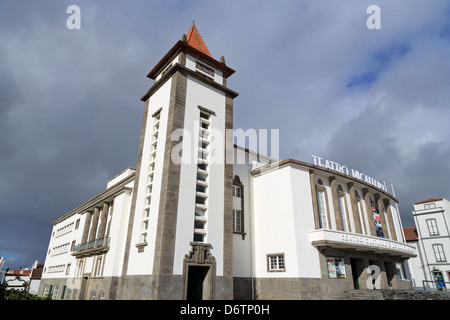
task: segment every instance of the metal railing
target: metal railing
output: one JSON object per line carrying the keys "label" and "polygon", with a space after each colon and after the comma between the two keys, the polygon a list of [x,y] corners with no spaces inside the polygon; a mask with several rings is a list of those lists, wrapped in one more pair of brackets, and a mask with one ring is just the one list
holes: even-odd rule
{"label": "metal railing", "polygon": [[106,238],[99,239],[93,240],[95,241],[88,242],[74,246],[73,252],[79,252],[96,248],[109,246],[110,237],[104,237]]}
{"label": "metal railing", "polygon": [[450,282],[439,281],[435,280],[422,280],[423,288],[423,290],[428,291],[438,291],[447,292],[450,287]]}

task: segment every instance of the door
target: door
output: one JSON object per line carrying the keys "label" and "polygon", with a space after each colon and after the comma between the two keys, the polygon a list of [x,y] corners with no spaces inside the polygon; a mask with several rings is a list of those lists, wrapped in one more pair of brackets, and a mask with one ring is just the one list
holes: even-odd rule
{"label": "door", "polygon": [[187,300],[203,300],[203,292],[204,282],[209,269],[209,267],[195,266],[189,266],[188,270],[187,293]]}
{"label": "door", "polygon": [[360,289],[358,279],[359,275],[357,271],[356,259],[351,258],[350,260],[351,264],[352,275],[354,287],[354,289]]}
{"label": "door", "polygon": [[446,291],[446,288],[442,273],[443,272],[438,271],[434,271],[436,272],[433,272],[435,278],[436,286],[438,291]]}

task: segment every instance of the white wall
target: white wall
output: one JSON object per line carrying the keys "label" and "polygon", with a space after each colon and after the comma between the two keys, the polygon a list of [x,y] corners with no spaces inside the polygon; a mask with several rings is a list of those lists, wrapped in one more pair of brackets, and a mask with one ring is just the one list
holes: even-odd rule
{"label": "white wall", "polygon": [[[444,199],[438,201],[423,203],[414,205],[414,210],[413,212],[419,238],[418,246],[420,250],[420,256],[412,259],[411,263],[414,267],[414,277],[416,282],[416,286],[422,286],[421,280],[434,280],[433,269],[438,269],[441,271],[445,281],[450,281],[448,273],[450,270],[450,239],[448,217],[449,200]],[[446,261],[444,262],[437,262],[433,247],[433,244],[442,244]],[[439,235],[434,235],[430,234],[427,223],[427,219],[435,219]],[[423,265],[423,269],[419,272],[415,272],[419,265]],[[435,208],[427,208],[426,205],[434,204]]]}
{"label": "white wall", "polygon": [[[145,131],[145,138],[143,147],[137,198],[134,217],[127,274],[131,275],[142,274],[151,274],[153,269],[154,252],[158,217],[162,174],[164,159],[165,140],[167,131],[168,111],[170,94],[172,79],[168,79],[145,103],[148,104],[147,125]],[[152,149],[153,120],[152,115],[161,108],[160,121],[156,158],[155,163],[154,176],[150,209],[150,215],[147,239],[148,244],[142,253],[138,251],[135,245],[141,242],[142,221],[143,221],[148,172],[149,173],[150,156]]]}
{"label": "white wall", "polygon": [[[309,243],[307,230],[313,230],[314,226],[312,211],[312,205],[309,186],[309,171],[303,171],[286,166],[282,168],[254,177],[254,191],[253,198],[254,213],[255,277],[320,277],[320,271],[317,251]],[[267,272],[267,254],[285,253],[286,272]],[[304,265],[306,260],[308,264]]]}
{"label": "white wall", "polygon": [[[67,277],[66,272],[67,264],[71,264],[69,276],[74,274],[76,259],[71,254],[71,246],[73,241],[75,241],[75,245],[80,244],[86,215],[74,214],[57,223],[53,226],[45,261],[44,270],[42,274],[42,279],[49,278],[63,278]],[[73,223],[73,224],[69,232],[58,235],[58,230]],[[68,244],[66,251],[58,253],[54,248],[67,244]],[[54,266],[64,266],[61,271],[55,272],[51,272]],[[80,220],[78,229],[75,230],[76,222],[79,218]]]}
{"label": "white wall", "polygon": [[[184,255],[190,251],[189,243],[193,240],[197,168],[196,164],[198,145],[200,110],[198,106],[206,108],[215,113],[210,119],[210,130],[212,134],[220,132],[224,138],[225,124],[225,94],[195,79],[188,76],[187,83],[186,105],[184,127],[190,139],[183,138],[183,161],[180,174],[180,191],[178,201],[178,207],[175,248],[174,263],[174,274],[182,274]],[[211,143],[209,149],[210,153],[208,169],[209,173],[208,181],[207,220],[207,235],[205,241],[212,245],[211,253],[216,258],[216,274],[219,276],[223,274],[223,245],[224,171],[223,156],[219,156],[223,152],[221,144],[217,145]],[[221,163],[211,163],[211,157],[215,149],[215,159],[222,159]],[[184,158],[190,154],[190,158]],[[188,149],[190,152],[185,153]]]}
{"label": "white wall", "polygon": [[[196,63],[197,59],[188,54],[186,54],[186,67],[192,70],[197,71],[197,69],[200,73],[205,75],[211,77],[210,75],[196,68]],[[219,71],[206,62],[200,61],[200,63],[214,70],[214,78],[213,76],[214,81],[219,83],[220,84],[224,83],[223,82],[223,75],[221,71]]]}
{"label": "white wall", "polygon": [[[104,258],[104,262],[103,276],[121,276],[122,270],[128,225],[131,204],[132,192],[128,191],[125,191],[115,197],[114,200],[110,230],[110,248]],[[133,188],[134,180],[125,186]]]}

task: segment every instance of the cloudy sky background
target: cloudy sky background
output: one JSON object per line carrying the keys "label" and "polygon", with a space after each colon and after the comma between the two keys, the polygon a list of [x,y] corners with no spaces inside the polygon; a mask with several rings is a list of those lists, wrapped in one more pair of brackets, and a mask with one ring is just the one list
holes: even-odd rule
{"label": "cloudy sky background", "polygon": [[[280,157],[312,162],[313,154],[341,163],[395,187],[404,226],[414,225],[411,213],[414,202],[433,197],[449,198],[450,164],[450,2],[443,0],[372,1],[356,0],[324,1],[270,1],[266,0],[226,1],[143,1],[10,1],[0,0],[0,256],[6,256],[5,268],[30,267],[34,260],[44,261],[51,231],[51,222],[103,190],[107,180],[127,167],[135,167],[144,103],[139,100],[153,82],[145,76],[191,26],[194,12],[195,23],[214,58],[225,56],[227,64],[237,71],[228,81],[228,86],[241,94],[234,101],[234,128],[280,129]],[[368,30],[366,8],[373,3],[381,7],[381,30]],[[68,5],[77,4],[81,10],[81,30],[69,30],[66,26]]]}

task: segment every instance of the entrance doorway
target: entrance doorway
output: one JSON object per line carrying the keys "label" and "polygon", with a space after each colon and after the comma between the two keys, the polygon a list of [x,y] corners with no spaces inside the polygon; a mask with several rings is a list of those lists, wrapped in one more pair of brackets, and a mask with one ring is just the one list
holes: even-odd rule
{"label": "entrance doorway", "polygon": [[192,266],[192,265],[188,267],[187,291],[187,300],[203,300],[204,296],[205,279],[208,273],[210,267],[202,266]]}
{"label": "entrance doorway", "polygon": [[437,290],[440,291],[446,291],[446,288],[442,273],[443,272],[437,271],[435,271],[433,272],[434,276]]}
{"label": "entrance doorway", "polygon": [[212,255],[209,249],[212,245],[205,243],[199,243],[191,242],[191,251],[185,256],[183,264],[184,264],[183,270],[184,286],[184,298],[191,300],[212,300],[215,296],[215,280],[216,274],[215,263],[215,259]]}
{"label": "entrance doorway", "polygon": [[358,278],[359,278],[359,273],[357,270],[357,266],[356,259],[352,258],[350,259],[352,274],[354,289],[360,289]]}

